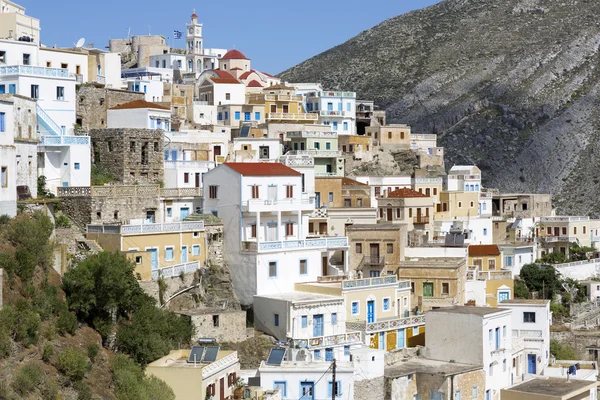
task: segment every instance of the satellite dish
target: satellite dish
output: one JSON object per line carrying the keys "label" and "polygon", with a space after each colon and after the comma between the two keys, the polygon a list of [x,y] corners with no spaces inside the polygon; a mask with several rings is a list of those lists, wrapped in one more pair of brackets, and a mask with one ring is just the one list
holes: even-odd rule
{"label": "satellite dish", "polygon": [[81,37],[83,38],[80,38],[77,42],[75,46],[77,48],[82,48],[84,46],[85,42],[85,38]]}

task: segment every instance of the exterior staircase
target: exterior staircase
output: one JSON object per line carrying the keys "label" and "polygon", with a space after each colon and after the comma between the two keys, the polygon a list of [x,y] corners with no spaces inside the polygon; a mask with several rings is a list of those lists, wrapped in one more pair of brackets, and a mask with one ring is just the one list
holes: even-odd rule
{"label": "exterior staircase", "polygon": [[59,136],[63,135],[62,128],[37,104],[36,109],[38,125],[38,130],[41,126],[49,135]]}

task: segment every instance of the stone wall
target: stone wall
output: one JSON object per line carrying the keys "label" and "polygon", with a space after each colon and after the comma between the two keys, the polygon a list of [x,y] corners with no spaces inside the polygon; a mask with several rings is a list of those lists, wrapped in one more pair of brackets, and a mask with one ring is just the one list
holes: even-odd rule
{"label": "stone wall", "polygon": [[16,182],[17,186],[28,186],[32,198],[37,198],[37,186],[38,164],[38,149],[37,142],[15,141],[16,152],[17,174]]}
{"label": "stone wall", "polygon": [[89,132],[92,140],[93,154],[93,162],[112,174],[121,182],[125,184],[150,184],[163,182],[164,176],[164,134],[163,130],[135,129],[129,128],[127,129],[94,129]]}
{"label": "stone wall", "polygon": [[223,238],[224,230],[222,222],[221,224],[209,225],[205,224],[205,235],[207,243],[207,251],[208,253],[206,259],[215,264],[216,265],[224,265],[224,253]]}
{"label": "stone wall", "polygon": [[196,338],[214,338],[219,342],[227,342],[236,343],[245,341],[247,339],[246,322],[246,311],[233,311],[213,310],[213,312],[200,310],[196,311],[193,310],[189,312],[182,312],[182,314],[189,315],[193,324],[196,329]]}
{"label": "stone wall", "polygon": [[66,215],[77,225],[82,228],[85,228],[87,224],[90,224],[92,220],[92,197],[68,197],[66,198],[62,198],[62,212]]}
{"label": "stone wall", "polygon": [[594,354],[589,351],[588,347],[592,347],[596,349],[600,349],[600,332],[596,327],[596,329],[573,331],[555,332],[551,332],[551,340],[555,340],[564,345],[568,345],[572,347],[576,350],[579,359],[583,360],[596,361]]}
{"label": "stone wall", "polygon": [[144,93],[141,93],[114,89],[100,88],[90,85],[79,86],[77,94],[77,123],[85,130],[107,128],[107,110],[122,104],[137,100],[144,100]]}
{"label": "stone wall", "polygon": [[169,50],[169,46],[167,45],[163,36],[157,35],[149,35],[147,36],[136,36],[126,39],[111,39],[109,42],[109,46],[110,52],[122,53],[122,58],[126,63],[125,67],[145,67],[149,66],[149,57],[152,55],[159,55]]}
{"label": "stone wall", "polygon": [[374,379],[358,381],[355,381],[354,388],[354,400],[385,400],[385,380],[383,376]]}

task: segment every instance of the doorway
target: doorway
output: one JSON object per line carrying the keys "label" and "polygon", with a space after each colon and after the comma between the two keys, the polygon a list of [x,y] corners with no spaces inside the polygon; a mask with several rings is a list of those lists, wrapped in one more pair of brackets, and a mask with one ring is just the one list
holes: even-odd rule
{"label": "doorway", "polygon": [[328,274],[328,256],[323,256],[322,259],[322,276],[327,276]]}
{"label": "doorway", "polygon": [[201,174],[199,173],[195,173],[195,187],[198,188],[200,187],[200,182]]}
{"label": "doorway", "polygon": [[529,354],[527,355],[527,359],[528,373],[531,374],[536,374],[536,355],[534,354]]}
{"label": "doorway", "polygon": [[300,400],[314,400],[314,382],[302,382],[300,383],[300,387],[301,395]]}
{"label": "doorway", "polygon": [[371,300],[367,302],[367,323],[373,323],[375,320],[375,301],[373,300]]}
{"label": "doorway", "polygon": [[378,265],[379,263],[379,244],[377,243],[371,243],[370,246],[370,264],[373,265]]}

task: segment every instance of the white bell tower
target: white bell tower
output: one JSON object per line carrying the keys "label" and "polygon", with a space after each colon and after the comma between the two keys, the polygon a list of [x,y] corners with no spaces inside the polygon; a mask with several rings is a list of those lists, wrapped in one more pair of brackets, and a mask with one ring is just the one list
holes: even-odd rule
{"label": "white bell tower", "polygon": [[194,8],[191,18],[191,23],[186,25],[186,55],[187,71],[196,73],[198,75],[203,72],[203,49],[202,26],[203,25],[198,23],[198,18]]}

